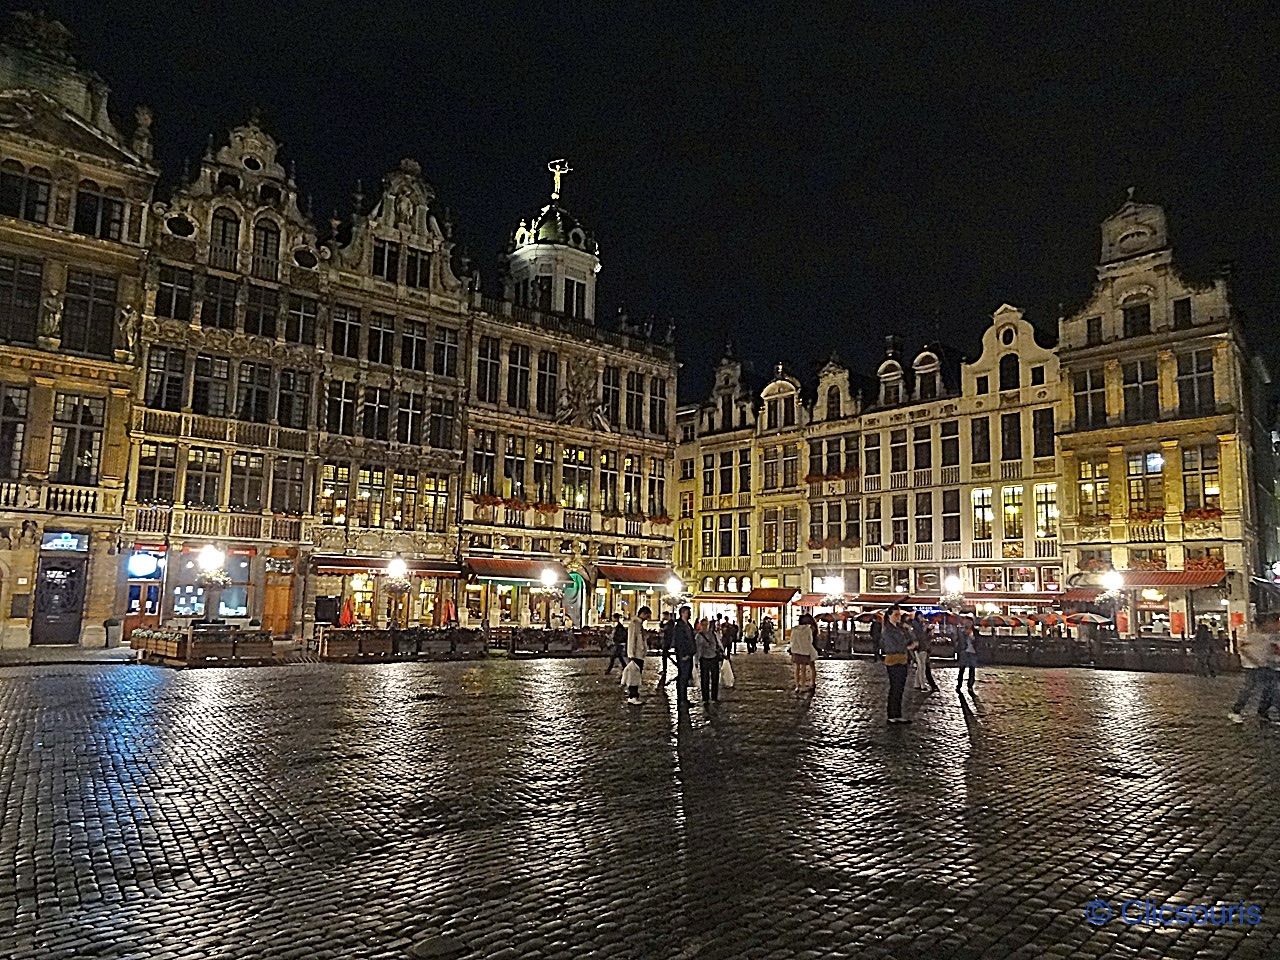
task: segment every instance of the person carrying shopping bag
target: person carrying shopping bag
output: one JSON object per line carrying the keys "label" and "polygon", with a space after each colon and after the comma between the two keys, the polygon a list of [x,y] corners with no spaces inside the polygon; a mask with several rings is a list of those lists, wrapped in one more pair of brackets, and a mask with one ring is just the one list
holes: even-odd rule
{"label": "person carrying shopping bag", "polygon": [[647,653],[647,639],[645,633],[645,624],[651,615],[649,606],[642,606],[628,625],[627,650],[628,664],[623,670],[622,683],[627,689],[627,704],[637,705],[641,703],[639,692],[644,659]]}
{"label": "person carrying shopping bag", "polygon": [[704,706],[718,701],[720,670],[720,664],[723,651],[722,643],[715,629],[705,618],[699,621],[697,632],[697,652],[699,667],[701,696]]}
{"label": "person carrying shopping bag", "polygon": [[816,631],[816,622],[810,614],[803,614],[791,632],[790,639],[790,650],[795,672],[795,694],[799,695],[804,692],[816,693],[816,667],[815,663],[816,653],[814,642]]}

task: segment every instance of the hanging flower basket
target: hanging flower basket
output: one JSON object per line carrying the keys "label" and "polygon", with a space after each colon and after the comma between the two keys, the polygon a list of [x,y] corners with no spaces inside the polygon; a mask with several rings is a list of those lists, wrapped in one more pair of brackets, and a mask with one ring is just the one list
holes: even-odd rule
{"label": "hanging flower basket", "polygon": [[1223,558],[1210,556],[1195,557],[1187,558],[1184,564],[1184,569],[1188,571],[1204,571],[1209,572],[1223,570],[1225,569],[1225,562]]}
{"label": "hanging flower basket", "polygon": [[1145,523],[1150,523],[1163,520],[1164,512],[1160,510],[1141,510],[1139,511],[1131,511],[1129,518],[1130,522]]}
{"label": "hanging flower basket", "polygon": [[526,501],[520,498],[514,497],[503,500],[503,505],[508,509],[522,511],[528,511],[531,505]]}
{"label": "hanging flower basket", "polygon": [[1223,512],[1220,508],[1208,507],[1201,507],[1184,511],[1182,515],[1184,520],[1216,520],[1222,518]]}
{"label": "hanging flower basket", "polygon": [[537,513],[544,514],[553,514],[558,513],[561,509],[561,505],[554,503],[534,503],[533,508]]}

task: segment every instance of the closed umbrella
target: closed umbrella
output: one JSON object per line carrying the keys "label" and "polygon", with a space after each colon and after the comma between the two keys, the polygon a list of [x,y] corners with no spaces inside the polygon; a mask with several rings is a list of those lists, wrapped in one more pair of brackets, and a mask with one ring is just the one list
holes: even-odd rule
{"label": "closed umbrella", "polygon": [[353,625],[355,621],[355,616],[354,605],[352,597],[348,596],[343,605],[339,618],[338,625],[342,627],[349,627]]}

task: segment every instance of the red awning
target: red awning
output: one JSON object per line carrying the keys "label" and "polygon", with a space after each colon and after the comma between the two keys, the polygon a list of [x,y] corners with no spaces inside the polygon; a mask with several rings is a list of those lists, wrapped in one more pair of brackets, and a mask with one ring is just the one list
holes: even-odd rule
{"label": "red awning", "polygon": [[1216,586],[1222,582],[1226,575],[1226,570],[1131,570],[1122,572],[1125,588],[1172,587],[1199,588]]}
{"label": "red awning", "polygon": [[1064,594],[1056,592],[986,591],[968,592],[964,594],[966,601],[976,602],[1020,603],[1045,606],[1053,604],[1064,598]]}
{"label": "red awning", "polygon": [[[344,574],[358,572],[382,573],[392,558],[388,557],[355,556],[343,555],[314,555],[311,561],[313,567],[318,574]],[[461,574],[458,565],[452,561],[431,559],[403,558],[407,570],[411,573],[448,577],[457,577]]]}
{"label": "red awning", "polygon": [[827,594],[814,593],[800,596],[795,602],[797,606],[804,607],[810,607],[827,606],[829,597]]}
{"label": "red awning", "polygon": [[758,587],[751,590],[742,603],[748,606],[762,606],[766,607],[785,606],[797,595],[798,591],[793,588],[767,587]]}
{"label": "red awning", "polygon": [[478,579],[518,582],[541,583],[543,571],[550,569],[556,576],[556,582],[561,583],[567,582],[569,578],[566,569],[559,562],[552,560],[533,560],[483,557],[483,558],[466,558],[465,565]]}
{"label": "red awning", "polygon": [[668,581],[673,575],[673,568],[652,566],[599,564],[597,568],[599,576],[616,586],[621,585],[665,588]]}
{"label": "red awning", "polygon": [[938,598],[913,597],[903,593],[895,593],[879,594],[870,593],[853,595],[848,598],[848,603],[864,605],[878,605],[891,606],[896,604],[901,605],[937,605]]}
{"label": "red awning", "polygon": [[1088,603],[1096,600],[1102,591],[1094,588],[1078,588],[1067,589],[1061,596],[1062,600],[1068,602],[1084,602]]}

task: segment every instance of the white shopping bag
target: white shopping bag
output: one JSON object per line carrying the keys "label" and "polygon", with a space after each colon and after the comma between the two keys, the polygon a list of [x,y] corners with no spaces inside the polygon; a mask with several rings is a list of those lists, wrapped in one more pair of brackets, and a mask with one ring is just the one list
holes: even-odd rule
{"label": "white shopping bag", "polygon": [[621,679],[621,685],[628,687],[634,686],[638,687],[641,682],[641,672],[640,667],[633,662],[629,662],[623,672]]}
{"label": "white shopping bag", "polygon": [[734,674],[730,660],[726,658],[721,663],[719,682],[721,686],[728,688],[733,688],[735,681]]}

